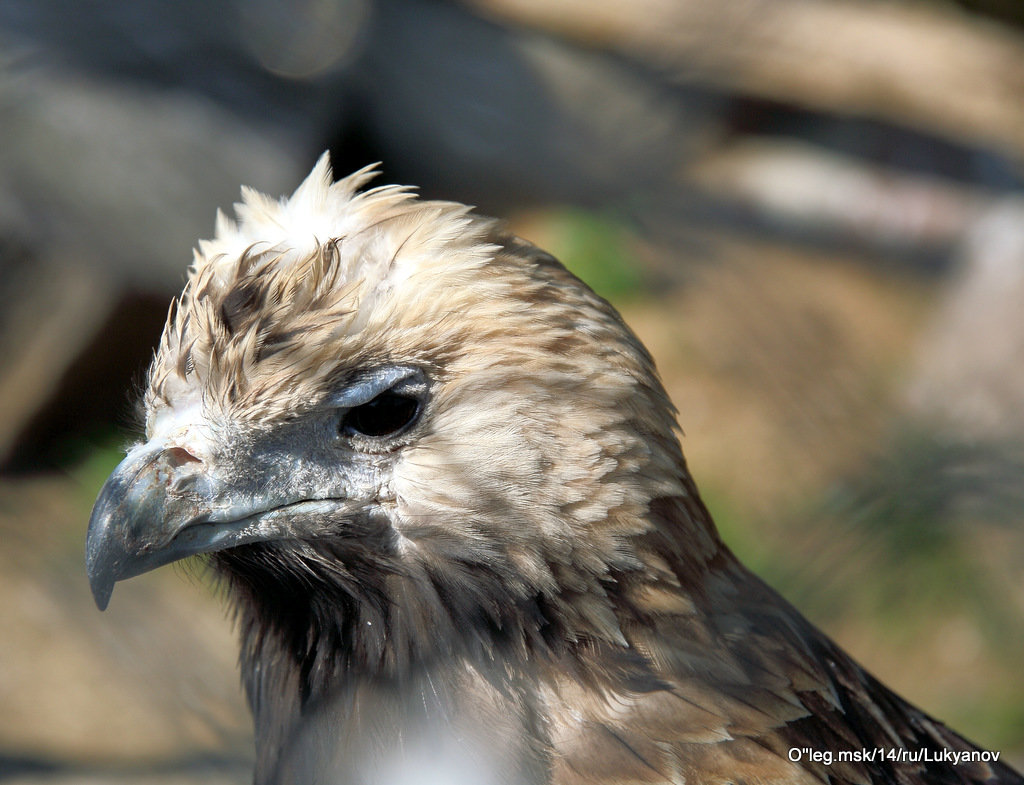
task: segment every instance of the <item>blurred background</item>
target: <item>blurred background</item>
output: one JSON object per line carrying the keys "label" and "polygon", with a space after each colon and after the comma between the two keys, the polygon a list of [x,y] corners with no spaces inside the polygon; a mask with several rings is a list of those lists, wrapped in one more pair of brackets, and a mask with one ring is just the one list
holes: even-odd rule
{"label": "blurred background", "polygon": [[688,461],[727,541],[738,554],[887,684],[982,745],[1024,765],[1024,6],[1014,0],[744,0],[730,3],[666,0],[237,0],[233,2],[2,0],[0,21],[0,783],[245,783],[250,779],[251,744],[229,616],[201,570],[162,570],[119,586],[108,613],[95,611],[85,579],[82,547],[91,501],[133,435],[135,394],[197,238],[211,236],[215,208],[230,206],[243,183],[276,195],[291,192],[323,149],[331,149],[337,175],[382,160],[384,181],[417,184],[425,195],[470,202],[552,252],[618,306],[651,349],[680,412]]}

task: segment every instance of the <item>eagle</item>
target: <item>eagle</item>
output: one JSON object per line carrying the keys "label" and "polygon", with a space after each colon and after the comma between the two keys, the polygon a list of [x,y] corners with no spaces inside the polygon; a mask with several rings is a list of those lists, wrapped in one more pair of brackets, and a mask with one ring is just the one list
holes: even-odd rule
{"label": "eagle", "polygon": [[683,459],[674,409],[645,348],[612,307],[549,255],[462,204],[419,199],[409,187],[368,187],[374,166],[335,182],[326,153],[291,197],[275,200],[245,187],[233,219],[218,211],[214,240],[199,242],[184,290],[173,305],[148,375],[144,395],[145,439],[129,449],[100,492],[88,528],[85,559],[95,601],[105,609],[116,582],[186,557],[204,555],[221,581],[238,620],[241,674],[254,721],[256,785],[443,783],[450,785],[877,783],[1024,783],[994,750],[980,749],[890,691],[739,562],[721,540]]}

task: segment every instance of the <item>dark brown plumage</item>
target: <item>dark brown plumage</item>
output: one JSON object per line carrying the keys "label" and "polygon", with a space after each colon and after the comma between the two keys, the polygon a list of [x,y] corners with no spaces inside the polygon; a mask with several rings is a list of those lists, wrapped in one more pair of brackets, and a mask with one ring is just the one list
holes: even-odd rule
{"label": "dark brown plumage", "polygon": [[276,203],[248,192],[236,225],[220,217],[217,240],[202,244],[184,293],[167,325],[147,389],[147,441],[133,448],[101,492],[91,523],[86,555],[97,601],[104,606],[115,581],[196,552],[209,554],[237,609],[242,643],[241,666],[256,724],[257,783],[901,783],[1023,783],[1021,776],[890,692],[741,565],[720,540],[682,460],[671,407],[649,356],[615,311],[550,257],[457,205],[417,201],[401,188],[355,193],[366,172],[330,186],[326,158],[290,200]]}

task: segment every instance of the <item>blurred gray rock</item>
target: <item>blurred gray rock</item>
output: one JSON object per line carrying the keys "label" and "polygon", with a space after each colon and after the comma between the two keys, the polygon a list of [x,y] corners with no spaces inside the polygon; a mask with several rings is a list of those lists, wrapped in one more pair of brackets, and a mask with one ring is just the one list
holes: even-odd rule
{"label": "blurred gray rock", "polygon": [[[145,91],[134,85],[103,82],[84,75],[22,63],[8,66],[0,75],[0,241],[0,412],[0,461],[18,448],[82,419],[115,418],[127,408],[125,394],[105,387],[104,380],[117,380],[121,387],[147,360],[171,293],[179,289],[196,239],[211,233],[215,208],[235,201],[241,181],[278,193],[290,188],[307,164],[285,143],[202,97],[184,92]],[[46,406],[60,398],[61,418],[46,417]]]}
{"label": "blurred gray rock", "polygon": [[908,387],[907,397],[911,416],[965,442],[1024,443],[1024,200],[1007,199],[988,210],[972,226],[961,249],[958,269],[947,285],[943,301],[924,340],[913,377]]}

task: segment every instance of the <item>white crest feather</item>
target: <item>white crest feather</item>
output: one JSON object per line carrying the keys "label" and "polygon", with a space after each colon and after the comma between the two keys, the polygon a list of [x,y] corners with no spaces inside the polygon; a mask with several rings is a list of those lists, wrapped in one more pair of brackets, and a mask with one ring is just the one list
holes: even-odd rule
{"label": "white crest feather", "polygon": [[309,174],[291,196],[276,200],[248,186],[241,187],[241,201],[234,205],[235,221],[218,209],[214,239],[199,241],[197,264],[211,263],[229,268],[248,250],[281,253],[283,263],[306,257],[323,243],[345,236],[354,228],[349,208],[357,191],[378,174],[378,165],[370,165],[333,184],[329,153],[324,152]]}

